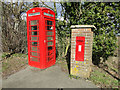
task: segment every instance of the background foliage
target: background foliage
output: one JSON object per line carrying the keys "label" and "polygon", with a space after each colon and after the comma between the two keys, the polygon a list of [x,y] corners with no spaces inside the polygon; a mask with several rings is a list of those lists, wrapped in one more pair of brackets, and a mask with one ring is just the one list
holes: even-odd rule
{"label": "background foliage", "polygon": [[118,32],[120,25],[119,26],[120,10],[120,3],[113,3],[115,2],[111,3],[110,2],[104,3],[98,2],[96,3],[85,3],[82,7],[83,13],[81,17],[79,25],[80,24],[92,24],[96,26],[97,30],[94,29],[93,32],[94,32],[94,36],[93,51],[93,61],[97,61],[96,60],[98,61],[93,63],[98,64],[99,64],[100,60],[100,56],[101,57],[103,58],[103,62],[105,62],[105,59],[106,61],[108,57],[114,54],[114,50],[115,50],[117,46],[116,45],[117,38],[116,40],[116,35]]}
{"label": "background foliage", "polygon": [[[93,63],[97,65],[100,63],[101,58],[102,58],[104,63],[110,55],[111,57],[114,53],[114,49],[115,50],[117,46],[116,43],[116,39],[117,41],[116,35],[119,31],[119,27],[120,27],[119,23],[120,13],[120,3],[108,2],[107,3],[95,2],[90,3],[88,2],[83,3],[77,2],[72,3],[68,2],[70,3],[61,3],[64,10],[63,14],[62,15],[67,22],[67,24],[64,24],[64,20],[63,22],[59,22],[60,27],[67,27],[67,30],[66,28],[62,29],[63,34],[66,33],[66,29],[69,33],[70,31],[70,26],[73,25],[77,24],[80,25],[93,25],[98,29],[93,29],[94,34],[93,51]],[[69,35],[68,37],[70,37]]]}
{"label": "background foliage", "polygon": [[103,62],[105,62],[109,56],[113,55],[114,51],[116,48],[116,34],[120,31],[119,26],[120,28],[120,20],[119,22],[120,14],[120,2],[114,3],[116,2],[108,2],[104,3],[100,2],[59,2],[60,6],[62,6],[58,8],[62,8],[61,15],[62,18],[64,18],[63,20],[57,19],[58,12],[56,6],[59,3],[54,2],[53,5],[54,8],[53,8],[41,1],[42,2],[14,2],[16,3],[10,2],[2,2],[2,48],[4,52],[8,52],[13,53],[19,52],[24,53],[26,49],[25,47],[26,41],[26,28],[25,21],[21,19],[21,17],[22,13],[27,11],[29,9],[35,7],[47,7],[55,11],[56,15],[56,43],[57,55],[57,59],[60,60],[66,56],[68,56],[68,53],[70,53],[70,49],[71,31],[70,26],[73,25],[96,25],[94,26],[98,29],[93,29],[94,34],[93,53],[93,63],[98,65],[100,63],[101,57],[103,58]]}

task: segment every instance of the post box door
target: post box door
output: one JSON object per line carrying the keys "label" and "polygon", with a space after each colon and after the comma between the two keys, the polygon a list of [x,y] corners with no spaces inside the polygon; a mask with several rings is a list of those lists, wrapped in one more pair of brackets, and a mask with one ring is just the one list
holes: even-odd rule
{"label": "post box door", "polygon": [[50,62],[56,59],[54,59],[55,57],[55,21],[51,19],[47,19],[46,17],[45,22],[45,27],[46,31],[45,29],[46,33],[46,46],[47,49],[46,52],[47,50],[46,55],[47,53],[46,57],[47,55],[46,62]]}
{"label": "post box door", "polygon": [[78,61],[84,61],[84,55],[85,41],[85,37],[76,37],[76,49],[75,60]]}

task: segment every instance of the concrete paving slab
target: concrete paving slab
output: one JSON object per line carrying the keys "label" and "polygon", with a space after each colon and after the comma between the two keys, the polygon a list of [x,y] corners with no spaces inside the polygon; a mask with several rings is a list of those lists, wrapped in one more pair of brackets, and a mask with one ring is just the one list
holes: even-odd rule
{"label": "concrete paving slab", "polygon": [[97,88],[97,86],[96,86],[91,82],[83,80],[70,79],[67,74],[61,71],[60,67],[56,66],[53,66],[48,68],[44,70],[42,70],[32,67],[28,66],[27,68],[16,73],[10,76],[6,79],[3,79],[2,86],[4,88]]}

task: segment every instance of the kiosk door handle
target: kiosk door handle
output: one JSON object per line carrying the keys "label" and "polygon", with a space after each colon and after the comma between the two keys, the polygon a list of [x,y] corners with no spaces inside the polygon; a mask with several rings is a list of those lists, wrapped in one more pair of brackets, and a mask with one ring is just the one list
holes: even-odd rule
{"label": "kiosk door handle", "polygon": [[46,40],[44,40],[44,43],[46,43]]}

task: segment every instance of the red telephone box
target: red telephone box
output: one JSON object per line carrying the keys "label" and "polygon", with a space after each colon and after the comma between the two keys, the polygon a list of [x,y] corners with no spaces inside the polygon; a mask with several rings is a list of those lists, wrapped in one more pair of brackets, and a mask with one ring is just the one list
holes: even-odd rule
{"label": "red telephone box", "polygon": [[27,11],[27,33],[28,49],[28,62],[30,66],[36,67],[42,69],[44,69],[51,66],[55,64],[56,60],[56,56],[55,43],[55,13],[51,10],[47,8],[41,7],[35,7],[37,8],[33,8]]}
{"label": "red telephone box", "polygon": [[76,49],[75,60],[78,61],[84,61],[84,53],[85,41],[85,37],[78,37],[77,35],[76,40]]}

